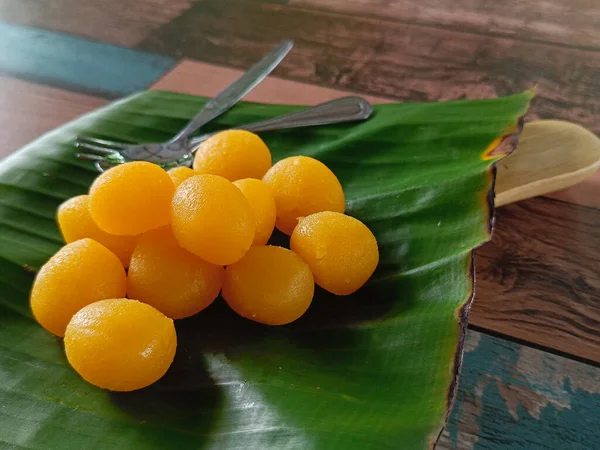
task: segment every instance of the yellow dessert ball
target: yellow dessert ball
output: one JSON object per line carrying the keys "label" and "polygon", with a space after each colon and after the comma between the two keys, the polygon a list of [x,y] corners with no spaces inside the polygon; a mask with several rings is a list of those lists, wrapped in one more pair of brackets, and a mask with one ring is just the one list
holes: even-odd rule
{"label": "yellow dessert ball", "polygon": [[232,183],[239,188],[248,201],[253,211],[256,222],[256,232],[253,245],[263,245],[267,243],[274,229],[276,217],[276,210],[274,196],[270,189],[261,180],[249,178],[238,180]]}
{"label": "yellow dessert ball", "polygon": [[312,273],[306,262],[295,253],[285,248],[274,246],[253,246],[242,260],[226,268],[223,289],[223,297],[231,308],[242,317],[261,323],[269,325],[283,325],[294,321],[303,315],[310,306],[314,293],[314,282]]}
{"label": "yellow dessert ball", "polygon": [[251,132],[242,130],[229,130],[215,134],[205,141],[197,148],[192,168],[199,173],[219,175],[231,181],[246,178],[262,178],[272,164],[271,152],[259,136]]}
{"label": "yellow dessert ball", "polygon": [[170,203],[175,189],[172,181],[168,174],[159,166],[148,162],[136,161],[115,166],[98,176],[90,188],[90,203],[91,215],[98,226],[107,233],[118,235],[136,235],[166,225],[170,223]]}
{"label": "yellow dessert ball", "polygon": [[129,265],[130,260],[139,236],[119,236],[110,234],[105,232],[98,227],[92,218],[89,205],[89,195],[81,195],[72,198],[66,201],[59,206],[57,215],[57,219],[60,230],[66,243],[70,243],[85,238],[90,238],[103,245],[115,254],[121,261],[126,269]]}
{"label": "yellow dessert ball", "polygon": [[321,212],[302,218],[291,236],[290,247],[308,263],[314,275],[316,284],[328,291],[338,295],[347,295],[354,292],[364,285],[374,272],[379,262],[379,254],[376,240],[369,228],[360,221],[352,217],[337,212]]}
{"label": "yellow dessert ball", "polygon": [[191,316],[208,307],[218,295],[221,289],[224,272],[224,268],[207,262],[179,246],[168,226],[159,229],[150,231],[142,235],[133,255],[128,273],[128,282],[127,293],[129,298],[133,298],[151,305],[172,319],[180,319]]}
{"label": "yellow dessert ball", "polygon": [[36,319],[45,329],[58,336],[63,336],[68,323],[76,312],[85,306],[102,299],[117,297],[124,297],[126,292],[126,273],[119,258],[102,245],[91,239],[85,238],[66,245],[44,264],[36,276],[31,292],[30,303],[33,314]]}
{"label": "yellow dessert ball", "polygon": [[76,372],[88,382],[102,388],[114,391],[130,391],[143,388],[160,379],[166,372],[174,359],[177,343],[176,333],[173,321],[151,306],[135,300],[121,298],[103,300],[88,305],[75,314],[67,326],[64,343],[67,359]]}
{"label": "yellow dessert ball", "polygon": [[285,234],[290,236],[299,218],[321,211],[333,211],[343,213],[345,209],[345,199],[341,184],[337,178],[329,168],[319,161],[313,158],[302,156],[294,156],[282,160],[275,164],[262,179],[271,189],[274,194],[277,214],[276,227]]}
{"label": "yellow dessert ball", "polygon": [[175,237],[181,246],[204,260],[217,265],[228,265],[240,260],[246,253],[252,244],[256,229],[254,214],[247,200],[239,189],[229,181],[222,177],[214,175],[198,175],[185,180],[176,190],[172,203],[172,229]]}
{"label": "yellow dessert ball", "polygon": [[183,181],[193,176],[198,175],[198,173],[188,167],[180,166],[171,169],[166,172],[171,178],[176,189]]}

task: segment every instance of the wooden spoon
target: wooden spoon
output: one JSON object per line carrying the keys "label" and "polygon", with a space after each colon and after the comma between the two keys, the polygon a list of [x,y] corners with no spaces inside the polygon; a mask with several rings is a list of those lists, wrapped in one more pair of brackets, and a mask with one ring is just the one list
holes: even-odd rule
{"label": "wooden spoon", "polygon": [[[541,120],[525,124],[516,151],[509,156],[499,161],[497,165],[496,194],[495,206],[501,206],[528,198],[546,194],[574,185],[593,175],[600,166],[600,139],[583,127],[569,122],[553,120]],[[600,199],[600,190],[597,195]]]}

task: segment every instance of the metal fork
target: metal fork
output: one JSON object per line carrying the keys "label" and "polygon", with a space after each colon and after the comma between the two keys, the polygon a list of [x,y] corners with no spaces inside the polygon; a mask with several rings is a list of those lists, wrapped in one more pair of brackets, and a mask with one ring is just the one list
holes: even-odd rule
{"label": "metal fork", "polygon": [[[363,120],[368,119],[372,113],[372,108],[368,101],[362,98],[354,96],[349,96],[330,101],[289,114],[233,128],[256,132],[289,129],[312,126],[325,125]],[[176,160],[165,161],[159,165],[168,168],[180,165],[191,165],[193,159],[184,157]],[[190,145],[194,153],[202,142],[218,132],[212,132],[190,139]],[[106,158],[102,161],[96,161],[96,167],[102,171],[121,162]]]}
{"label": "metal fork", "polygon": [[169,160],[184,158],[186,154],[191,158],[189,136],[204,125],[225,112],[233,106],[266,77],[283,59],[293,47],[293,41],[285,40],[282,41],[241,77],[214,98],[208,101],[200,112],[173,138],[163,143],[152,143],[131,145],[87,137],[77,137],[75,145],[89,151],[94,154],[77,154],[77,158],[100,162],[107,160],[124,162],[134,160],[142,160],[159,163]]}

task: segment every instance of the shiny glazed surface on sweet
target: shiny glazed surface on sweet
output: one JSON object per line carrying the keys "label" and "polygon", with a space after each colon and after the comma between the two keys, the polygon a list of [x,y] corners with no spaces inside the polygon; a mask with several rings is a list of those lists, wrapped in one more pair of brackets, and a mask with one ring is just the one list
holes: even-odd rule
{"label": "shiny glazed surface on sweet", "polygon": [[274,246],[253,246],[242,260],[226,268],[223,289],[223,296],[228,304],[235,312],[244,317],[268,325],[281,325],[289,323],[297,319],[303,315],[311,304],[314,292],[314,283],[313,276],[307,263],[295,253],[285,248]]}
{"label": "shiny glazed surface on sweet", "polygon": [[102,300],[89,305],[80,310],[68,324],[65,335],[65,351],[69,363],[86,381],[99,387],[115,391],[130,391],[146,387],[161,378],[166,372],[174,359],[177,343],[177,339],[173,321],[149,305],[133,300],[121,298]]}
{"label": "shiny glazed surface on sweet", "polygon": [[126,269],[129,265],[131,256],[138,240],[138,236],[118,236],[107,233],[100,229],[94,221],[91,215],[88,195],[82,195],[73,197],[61,204],[58,209],[57,218],[60,230],[66,243],[70,243],[83,238],[90,238],[103,245],[115,254],[121,261]]}
{"label": "shiny glazed surface on sweet", "polygon": [[86,238],[66,245],[53,256],[38,272],[31,291],[30,304],[35,318],[45,329],[58,336],[63,336],[68,323],[76,312],[88,304],[107,298],[124,297],[126,292],[126,274],[120,259],[102,245],[91,239]]}
{"label": "shiny glazed surface on sweet", "polygon": [[115,166],[98,176],[90,188],[90,208],[93,219],[101,229],[109,233],[119,235],[136,235],[166,225],[170,223],[170,203],[175,189],[172,181],[168,174],[157,165],[146,162],[136,161]]}
{"label": "shiny glazed surface on sweet", "polygon": [[199,173],[219,175],[231,181],[246,178],[262,178],[272,164],[271,154],[267,146],[258,135],[244,130],[228,130],[216,134],[200,144],[195,154],[193,169]]}
{"label": "shiny glazed surface on sweet", "polygon": [[253,245],[265,245],[268,241],[274,229],[276,217],[276,209],[274,197],[270,188],[263,182],[257,179],[247,178],[248,179],[236,180],[233,184],[239,188],[248,201],[253,211],[256,222],[256,232]]}
{"label": "shiny glazed surface on sweet", "polygon": [[172,228],[174,236],[182,247],[203,259],[211,263],[219,265],[228,265],[240,260],[249,249],[254,239],[256,228],[254,214],[247,200],[238,188],[229,181],[222,177],[214,175],[198,175],[185,180],[176,190],[172,203]]}
{"label": "shiny glazed surface on sweet", "polygon": [[282,159],[272,167],[262,179],[272,190],[275,198],[277,212],[276,227],[285,234],[290,235],[297,223],[297,219],[316,212],[325,211],[333,211],[343,213],[345,209],[345,199],[341,184],[333,172],[321,162],[313,158],[302,156],[296,156]]}
{"label": "shiny glazed surface on sweet", "polygon": [[330,212],[320,212],[306,217],[300,220],[291,237],[290,244],[291,249],[303,258],[310,266],[315,278],[315,282],[326,290],[338,295],[348,295],[359,289],[371,276],[376,268],[379,261],[378,247],[375,237],[366,225],[354,218],[340,213]]}
{"label": "shiny glazed surface on sweet", "polygon": [[164,227],[159,229],[150,231],[142,235],[133,255],[128,273],[128,281],[127,292],[129,298],[133,298],[151,305],[172,319],[181,319],[195,314],[209,306],[218,295],[221,289],[224,272],[224,268],[207,262],[179,246],[169,227]]}

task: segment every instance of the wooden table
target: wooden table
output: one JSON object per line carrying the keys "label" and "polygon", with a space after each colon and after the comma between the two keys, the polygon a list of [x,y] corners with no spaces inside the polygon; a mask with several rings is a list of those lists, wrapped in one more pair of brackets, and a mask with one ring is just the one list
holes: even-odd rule
{"label": "wooden table", "polygon": [[[600,5],[587,0],[508,0],[501,2],[490,0],[109,0],[94,2],[87,0],[0,0],[0,132],[0,158],[47,131],[115,98],[150,86],[211,96],[282,38],[293,38],[297,46],[271,78],[252,93],[250,99],[273,102],[314,103],[339,96],[341,91],[359,93],[375,101],[427,101],[498,96],[538,86],[539,94],[533,105],[531,117],[567,119],[600,133]],[[472,311],[458,398],[438,449],[593,449],[600,445],[600,175],[562,192],[499,209],[493,240],[476,253],[477,291]]]}

